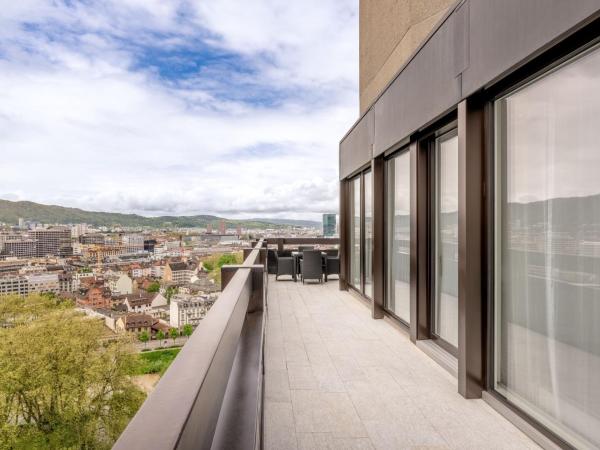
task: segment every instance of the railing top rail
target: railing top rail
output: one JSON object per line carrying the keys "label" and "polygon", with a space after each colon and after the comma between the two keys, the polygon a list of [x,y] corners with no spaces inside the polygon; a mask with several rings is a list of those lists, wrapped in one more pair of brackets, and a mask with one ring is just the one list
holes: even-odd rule
{"label": "railing top rail", "polygon": [[[205,439],[211,438],[218,419],[221,403],[239,338],[250,299],[251,277],[252,266],[257,262],[264,241],[262,239],[249,254],[240,268],[233,276],[198,328],[194,332],[157,385],[112,448],[119,450],[144,449],[163,449],[188,448],[180,442],[189,438],[186,428],[193,412],[201,408],[202,422],[200,426],[206,430],[198,430],[196,423],[192,434],[205,436]],[[205,448],[206,442],[197,442],[197,448]]]}

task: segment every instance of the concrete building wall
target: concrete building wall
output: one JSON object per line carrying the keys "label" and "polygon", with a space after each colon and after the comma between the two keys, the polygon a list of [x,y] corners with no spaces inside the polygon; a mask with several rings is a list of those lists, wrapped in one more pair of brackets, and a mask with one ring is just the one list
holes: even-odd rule
{"label": "concrete building wall", "polygon": [[360,0],[360,111],[362,115],[391,80],[400,68],[447,11],[450,6],[454,4],[456,0]]}

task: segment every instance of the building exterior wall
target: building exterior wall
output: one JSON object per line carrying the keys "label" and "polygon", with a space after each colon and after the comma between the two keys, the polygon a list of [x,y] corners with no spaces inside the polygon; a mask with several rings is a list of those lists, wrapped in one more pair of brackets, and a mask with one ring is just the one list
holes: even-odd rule
{"label": "building exterior wall", "polygon": [[[600,390],[591,382],[583,393],[575,379],[590,380],[595,376],[600,341],[594,331],[593,311],[600,240],[600,208],[600,187],[590,178],[557,174],[556,169],[594,173],[590,166],[600,162],[596,152],[588,153],[598,141],[588,112],[599,107],[595,93],[600,75],[600,0],[585,0],[575,3],[558,0],[468,0],[453,4],[433,27],[432,33],[375,101],[367,107],[340,143],[340,289],[351,289],[371,304],[373,319],[389,316],[408,329],[412,341],[441,349],[457,366],[457,391],[466,398],[484,398],[545,448],[594,448],[600,445],[600,434],[585,421],[596,424],[600,409],[588,400],[600,397]],[[361,5],[361,22],[382,33],[393,28],[394,12],[385,1],[371,4],[382,11],[374,13]],[[364,59],[383,65],[391,44],[383,39],[379,50],[375,41],[361,43],[361,76]],[[439,328],[439,291],[452,297],[452,314],[446,317],[453,330]],[[392,311],[389,299],[394,289],[402,292],[403,306]],[[542,189],[544,194],[529,197],[519,178]],[[440,172],[448,168],[448,157],[452,160],[451,184],[441,183]],[[406,29],[405,17],[396,16],[398,30]],[[371,46],[377,50],[370,59],[362,54]],[[396,183],[394,170],[399,170],[402,183]],[[570,220],[557,226],[555,216]],[[366,87],[361,77],[361,105]],[[573,193],[586,191],[586,200]],[[568,184],[572,191],[561,196]]]}
{"label": "building exterior wall", "polygon": [[360,110],[363,114],[392,79],[398,71],[431,31],[435,25],[444,15],[455,0],[360,0],[360,19],[359,23],[360,33]]}

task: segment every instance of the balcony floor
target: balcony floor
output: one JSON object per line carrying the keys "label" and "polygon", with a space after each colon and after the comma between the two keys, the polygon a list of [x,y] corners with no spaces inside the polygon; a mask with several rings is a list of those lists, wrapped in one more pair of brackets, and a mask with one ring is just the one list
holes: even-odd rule
{"label": "balcony floor", "polygon": [[352,295],[338,290],[337,280],[321,285],[304,285],[288,281],[276,281],[271,275],[269,283],[267,329],[265,352],[265,382],[264,441],[266,449],[392,449],[415,448],[458,449],[531,449],[539,447],[481,400],[466,400],[457,393],[456,379],[410,342],[407,334],[387,320],[372,320],[368,307]]}

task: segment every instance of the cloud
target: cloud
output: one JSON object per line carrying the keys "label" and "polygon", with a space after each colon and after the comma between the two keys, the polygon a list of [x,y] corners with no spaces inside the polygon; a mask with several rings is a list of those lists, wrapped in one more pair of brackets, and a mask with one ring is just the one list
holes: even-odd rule
{"label": "cloud", "polygon": [[288,2],[281,0],[229,1],[153,1],[61,2],[29,0],[8,4],[0,20],[0,153],[4,158],[0,189],[8,197],[99,210],[143,212],[147,215],[213,213],[235,217],[263,215],[315,218],[322,212],[337,210],[337,151],[339,139],[357,115],[357,0]]}

